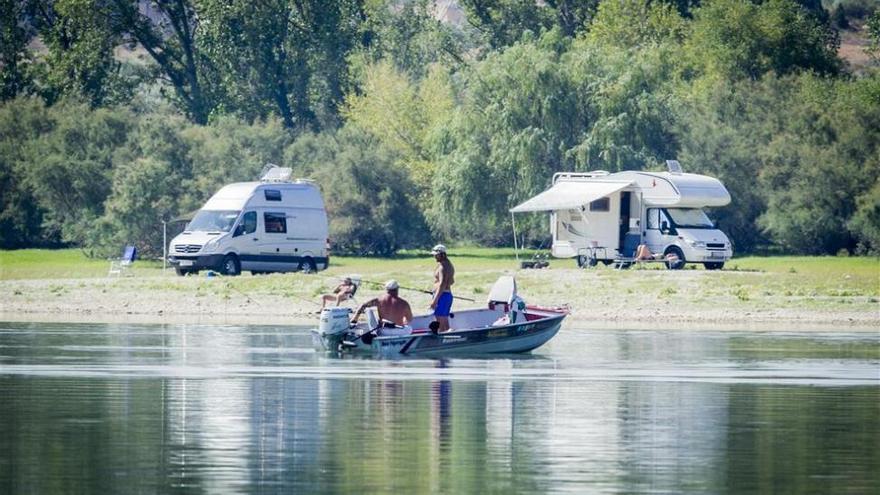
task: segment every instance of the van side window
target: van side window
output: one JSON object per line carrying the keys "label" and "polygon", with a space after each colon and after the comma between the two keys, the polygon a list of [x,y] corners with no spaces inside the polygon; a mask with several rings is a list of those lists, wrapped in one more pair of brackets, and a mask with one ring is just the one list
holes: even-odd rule
{"label": "van side window", "polygon": [[286,224],[286,217],[284,213],[272,213],[266,212],[264,215],[265,233],[287,233]]}
{"label": "van side window", "polygon": [[280,190],[276,190],[266,189],[264,192],[266,201],[281,201],[282,199]]}
{"label": "van side window", "polygon": [[249,211],[244,214],[242,218],[242,222],[236,230],[236,236],[241,235],[254,233],[256,231],[257,223],[257,215],[255,211]]}
{"label": "van side window", "polygon": [[597,212],[606,212],[610,211],[610,198],[606,197],[605,198],[601,198],[590,203],[590,211],[592,212],[596,211]]}
{"label": "van side window", "polygon": [[659,213],[660,210],[656,208],[648,209],[647,215],[648,223],[647,229],[651,229],[658,230],[660,229]]}

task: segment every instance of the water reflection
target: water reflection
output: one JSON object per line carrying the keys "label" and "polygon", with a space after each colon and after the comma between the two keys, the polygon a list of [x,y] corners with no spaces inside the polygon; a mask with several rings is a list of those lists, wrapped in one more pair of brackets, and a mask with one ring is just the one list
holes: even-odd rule
{"label": "water reflection", "polygon": [[380,361],[330,358],[310,352],[306,333],[279,327],[8,325],[0,325],[0,493],[135,492],[308,493],[469,492],[736,492],[868,493],[880,491],[880,338],[872,335],[788,335],[658,332],[564,332],[537,358]]}

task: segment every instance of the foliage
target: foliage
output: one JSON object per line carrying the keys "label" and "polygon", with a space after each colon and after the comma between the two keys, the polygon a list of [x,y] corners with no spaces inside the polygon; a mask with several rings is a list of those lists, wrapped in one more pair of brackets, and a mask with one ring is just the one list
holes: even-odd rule
{"label": "foliage", "polygon": [[359,43],[361,19],[361,2],[315,0],[303,2],[276,0],[266,2],[207,0],[199,3],[202,50],[222,76],[217,80],[225,95],[224,109],[249,118],[265,118],[272,114],[279,116],[287,128],[319,128],[333,123],[336,108],[342,101],[347,85],[347,57]]}
{"label": "foliage", "polygon": [[600,4],[595,18],[591,24],[587,37],[592,43],[624,48],[635,48],[652,43],[661,43],[667,41],[679,41],[684,37],[686,23],[671,4],[641,0],[606,0]]}
{"label": "foliage", "polygon": [[334,251],[346,254],[371,254],[387,256],[403,248],[422,247],[427,244],[428,231],[423,218],[412,198],[413,185],[405,170],[393,165],[397,158],[388,149],[378,145],[374,138],[355,128],[345,128],[335,134],[304,135],[285,151],[285,162],[293,165],[298,173],[314,179],[321,186],[329,218]]}
{"label": "foliage", "polygon": [[755,80],[772,71],[779,75],[801,70],[811,70],[825,74],[837,74],[842,66],[836,56],[838,41],[833,30],[822,24],[808,11],[791,0],[770,0],[759,3],[737,0],[706,0],[694,13],[692,31],[685,44],[684,52],[698,73],[726,80],[750,79]]}
{"label": "foliage", "polygon": [[92,0],[35,0],[31,2],[30,12],[37,30],[48,50],[45,62],[35,66],[36,79],[40,86],[39,90],[47,102],[52,104],[64,96],[82,97],[94,106],[128,100],[130,92],[119,72],[119,63],[113,59],[113,48],[120,43],[119,34],[114,32],[108,22],[109,10],[103,2]]}
{"label": "foliage", "polygon": [[365,68],[361,86],[361,93],[349,97],[343,114],[349,123],[366,131],[398,157],[398,163],[408,171],[414,182],[413,196],[427,200],[434,174],[433,151],[437,133],[451,117],[454,105],[451,83],[446,72],[438,66],[433,66],[427,76],[417,84],[411,83],[404,74],[395,70],[388,61],[380,61]]}
{"label": "foliage", "polygon": [[131,128],[133,119],[130,113],[121,108],[90,111],[88,105],[73,101],[64,101],[55,106],[46,125],[48,131],[41,134],[29,143],[22,165],[25,169],[25,177],[34,197],[44,212],[44,226],[49,232],[58,231],[63,242],[84,243],[96,220],[104,212],[104,201],[110,193],[113,173],[112,158],[114,151],[124,143]]}
{"label": "foliage", "polygon": [[32,57],[27,47],[29,41],[33,33],[29,30],[26,21],[28,10],[25,3],[17,0],[0,0],[0,101],[6,101],[25,93],[29,90],[32,82],[28,69]]}
{"label": "foliage", "polygon": [[392,63],[397,71],[404,73],[412,80],[423,79],[436,64],[445,67],[459,66],[465,62],[465,51],[474,48],[472,31],[465,27],[459,28],[445,24],[433,17],[434,3],[430,0],[413,0],[396,5],[381,3],[373,9],[369,18],[369,27],[364,30],[371,35],[359,57],[352,57],[356,67],[366,65],[369,70],[369,64],[384,60]]}
{"label": "foliage", "polygon": [[33,148],[38,137],[52,126],[52,121],[42,102],[34,99],[19,98],[8,102],[0,107],[0,192],[0,248],[5,249],[47,245],[51,245],[56,239],[51,233],[43,230],[42,225],[45,211],[38,206],[31,186],[28,181],[27,173],[30,166],[28,150]]}

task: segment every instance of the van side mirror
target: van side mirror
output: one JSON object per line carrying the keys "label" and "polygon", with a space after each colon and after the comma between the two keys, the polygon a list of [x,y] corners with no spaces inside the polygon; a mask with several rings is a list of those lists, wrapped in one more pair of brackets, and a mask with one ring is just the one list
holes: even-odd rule
{"label": "van side mirror", "polygon": [[666,233],[669,231],[669,226],[668,222],[664,220],[664,221],[661,222],[661,232]]}

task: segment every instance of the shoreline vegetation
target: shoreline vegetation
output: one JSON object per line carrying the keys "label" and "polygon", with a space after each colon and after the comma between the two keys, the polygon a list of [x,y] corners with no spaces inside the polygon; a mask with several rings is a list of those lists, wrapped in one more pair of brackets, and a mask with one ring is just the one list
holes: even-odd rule
{"label": "shoreline vegetation", "polygon": [[[705,271],[702,266],[688,265],[689,269],[669,272],[658,265],[619,270],[601,266],[590,269],[577,269],[573,260],[551,259],[549,269],[519,270],[512,248],[460,248],[449,251],[457,270],[456,295],[475,299],[476,303],[457,301],[455,308],[481,306],[494,280],[502,274],[516,274],[519,291],[528,303],[546,306],[569,305],[572,311],[567,328],[746,329],[771,330],[874,331],[880,326],[880,260],[876,257],[747,257],[731,259],[722,271]],[[108,278],[109,261],[88,258],[77,249],[0,251],[0,321],[175,323],[190,324],[280,324],[309,325],[316,324],[319,294],[330,292],[341,277],[357,273],[364,280],[356,296],[357,304],[381,293],[381,283],[394,277],[404,287],[429,289],[434,262],[426,253],[405,251],[392,258],[331,257],[331,269],[312,275],[293,273],[235,277],[209,276],[204,271],[197,276],[177,277],[170,268],[163,273],[161,262],[137,260],[126,276]],[[428,313],[429,296],[415,291],[403,291],[416,313]],[[532,254],[524,251],[519,259],[529,259]]]}

